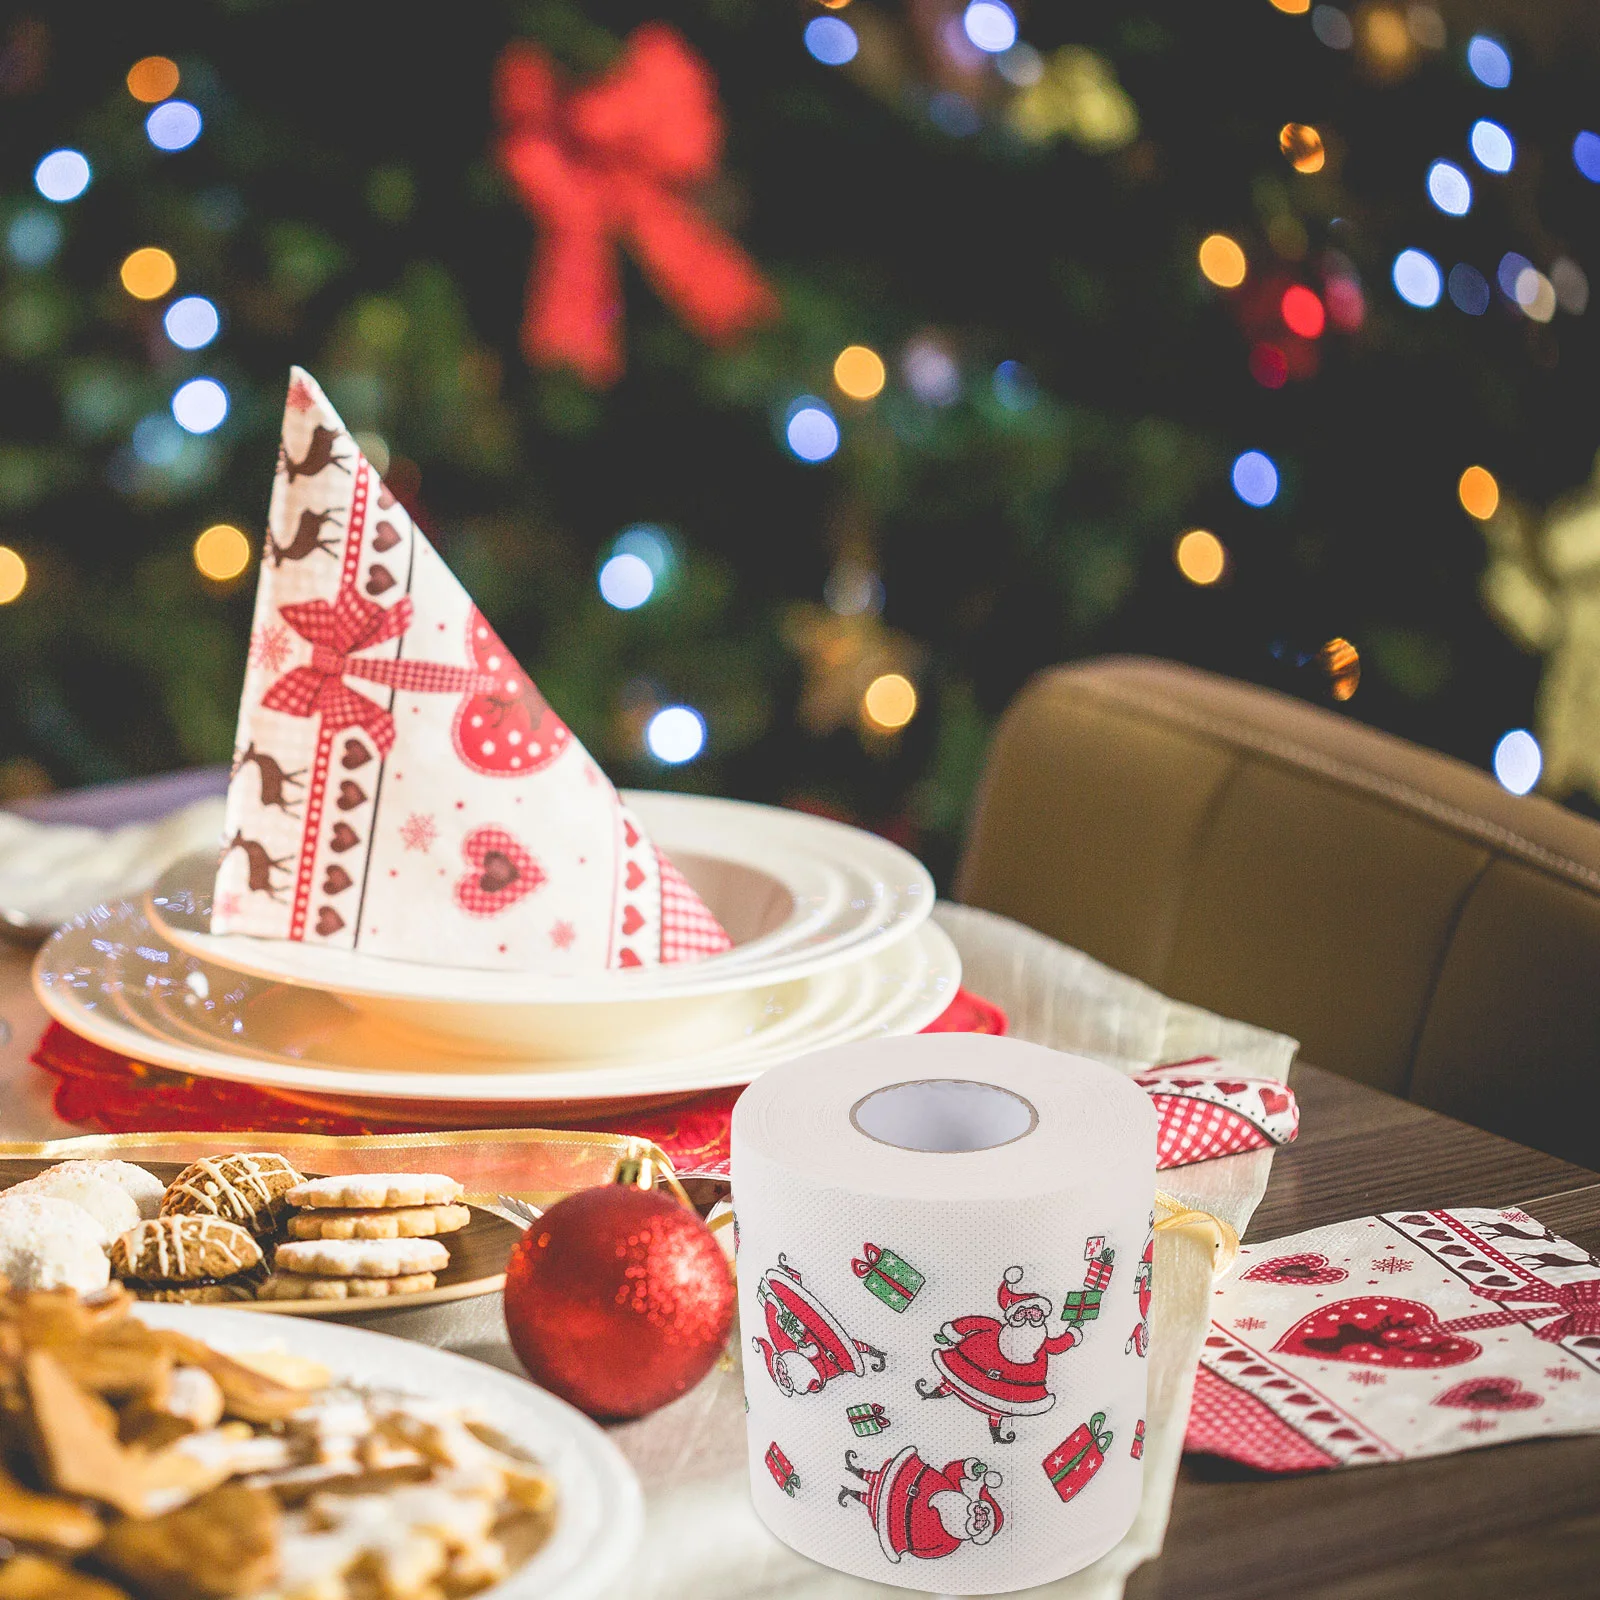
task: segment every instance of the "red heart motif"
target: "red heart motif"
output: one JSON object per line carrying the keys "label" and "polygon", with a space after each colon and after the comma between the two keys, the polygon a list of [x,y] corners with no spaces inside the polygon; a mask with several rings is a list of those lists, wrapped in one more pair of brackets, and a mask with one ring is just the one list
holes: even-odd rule
{"label": "red heart motif", "polygon": [[1275,1389],[1287,1389],[1293,1386],[1291,1381],[1283,1378],[1275,1378],[1263,1385],[1264,1388]]}
{"label": "red heart motif", "polygon": [[640,837],[635,827],[631,821],[625,821],[624,828],[624,836],[626,847],[630,849],[637,847]]}
{"label": "red heart motif", "polygon": [[1297,1391],[1284,1397],[1287,1402],[1298,1406],[1306,1406],[1314,1403],[1313,1397],[1301,1391]]}
{"label": "red heart motif", "polygon": [[507,649],[475,608],[468,615],[467,645],[476,669],[496,680],[492,686],[464,697],[453,720],[452,737],[459,757],[470,770],[492,777],[522,777],[544,770],[567,748],[572,736]]}
{"label": "red heart motif", "polygon": [[1231,1095],[1243,1093],[1249,1087],[1246,1083],[1239,1081],[1216,1081],[1215,1086],[1218,1091],[1224,1094]]}
{"label": "red heart motif", "polygon": [[1318,1360],[1334,1360],[1398,1368],[1429,1368],[1462,1364],[1479,1356],[1482,1348],[1474,1341],[1443,1330],[1433,1309],[1422,1302],[1384,1297],[1360,1297],[1324,1305],[1299,1320],[1272,1347],[1277,1351]]}
{"label": "red heart motif", "polygon": [[1241,1369],[1240,1376],[1249,1377],[1256,1377],[1265,1376],[1271,1369],[1260,1364],[1256,1364]]}
{"label": "red heart motif", "polygon": [[379,479],[376,499],[378,507],[382,509],[388,509],[396,505],[396,498],[391,490]]}
{"label": "red heart motif", "polygon": [[380,553],[386,552],[400,542],[401,536],[388,521],[379,521],[376,526],[373,539],[373,548]]}
{"label": "red heart motif", "polygon": [[630,861],[627,865],[624,881],[629,891],[637,891],[645,881],[645,874],[636,862]]}
{"label": "red heart motif", "polygon": [[1205,1341],[1206,1347],[1217,1348],[1225,1345],[1229,1342],[1226,1337],[1219,1335],[1213,1335],[1208,1337]]}
{"label": "red heart motif", "polygon": [[356,808],[365,802],[367,798],[365,791],[355,782],[347,779],[341,781],[337,803],[339,809],[347,811]]}
{"label": "red heart motif", "polygon": [[1266,1115],[1277,1115],[1287,1111],[1290,1105],[1289,1094],[1261,1086],[1257,1091]]}
{"label": "red heart motif", "polygon": [[1355,1431],[1348,1428],[1339,1428],[1329,1435],[1329,1440],[1344,1441],[1355,1440],[1361,1436]]}
{"label": "red heart motif", "polygon": [[1380,1452],[1378,1447],[1370,1444],[1355,1447],[1353,1454],[1358,1455],[1378,1455]]}
{"label": "red heart motif", "polygon": [[1477,1411],[1508,1411],[1533,1409],[1543,1405],[1545,1397],[1525,1389],[1518,1379],[1510,1377],[1483,1377],[1465,1380],[1435,1397],[1432,1403],[1439,1406],[1457,1407]]}
{"label": "red heart motif", "polygon": [[1220,1361],[1234,1363],[1249,1361],[1250,1357],[1249,1353],[1241,1350],[1231,1350],[1221,1356]]}
{"label": "red heart motif", "polygon": [[472,829],[463,840],[462,850],[467,870],[457,881],[454,892],[457,905],[470,916],[487,917],[498,915],[546,882],[546,874],[526,848],[503,828],[487,825]]}
{"label": "red heart motif", "polygon": [[623,947],[618,952],[618,967],[631,968],[642,967],[643,963],[637,954],[631,948]]}
{"label": "red heart motif", "polygon": [[1313,1412],[1308,1413],[1305,1420],[1325,1424],[1339,1420],[1337,1414],[1325,1409],[1320,1409]]}
{"label": "red heart motif", "polygon": [[330,936],[344,927],[344,920],[332,907],[324,906],[319,909],[316,921],[316,930],[318,934],[325,937]]}
{"label": "red heart motif", "polygon": [[349,887],[353,881],[349,873],[341,866],[334,864],[328,867],[324,877],[323,890],[324,894],[335,895],[341,893]]}
{"label": "red heart motif", "polygon": [[1424,1215],[1414,1213],[1403,1216],[1400,1220],[1403,1224],[1420,1227],[1429,1223],[1432,1219]]}
{"label": "red heart motif", "polygon": [[372,759],[371,753],[358,739],[348,738],[344,741],[341,765],[347,770],[357,769]]}
{"label": "red heart motif", "polygon": [[396,581],[392,574],[382,565],[374,564],[368,574],[365,586],[367,594],[375,597],[382,594],[395,585]]}
{"label": "red heart motif", "polygon": [[644,926],[645,918],[634,905],[630,904],[625,907],[621,923],[623,933],[630,936]]}
{"label": "red heart motif", "polygon": [[1162,1079],[1158,1080],[1164,1087],[1172,1089],[1190,1089],[1204,1087],[1205,1080],[1179,1079]]}
{"label": "red heart motif", "polygon": [[1472,1254],[1470,1249],[1463,1245],[1457,1244],[1441,1245],[1438,1253],[1442,1255],[1465,1256]]}
{"label": "red heart motif", "polygon": [[1254,1266],[1242,1275],[1244,1280],[1291,1284],[1329,1284],[1342,1281],[1348,1277],[1346,1269],[1331,1267],[1325,1255],[1314,1253],[1300,1253],[1271,1259]]}
{"label": "red heart motif", "polygon": [[341,852],[351,849],[360,842],[359,837],[347,823],[339,821],[331,832],[330,848],[336,852]]}

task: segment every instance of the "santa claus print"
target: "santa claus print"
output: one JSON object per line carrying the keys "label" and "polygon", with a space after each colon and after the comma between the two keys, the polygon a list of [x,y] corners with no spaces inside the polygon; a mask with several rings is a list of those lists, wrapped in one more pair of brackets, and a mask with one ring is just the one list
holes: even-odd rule
{"label": "santa claus print", "polygon": [[870,1514],[884,1556],[895,1564],[907,1553],[921,1560],[941,1559],[966,1545],[987,1545],[1002,1528],[1004,1516],[991,1491],[1002,1487],[1002,1476],[975,1457],[953,1460],[940,1470],[925,1462],[910,1445],[875,1469],[860,1466],[854,1450],[845,1451],[845,1468],[867,1487],[842,1486],[837,1497],[841,1507],[860,1502]]}
{"label": "santa claus print", "polygon": [[1020,1290],[1023,1268],[1014,1265],[1005,1270],[997,1295],[1000,1317],[966,1316],[946,1322],[935,1337],[939,1346],[931,1355],[941,1379],[935,1385],[918,1378],[915,1388],[925,1400],[953,1396],[986,1416],[994,1442],[1012,1443],[1017,1435],[1004,1427],[1008,1418],[1043,1414],[1055,1405],[1055,1397],[1048,1387],[1048,1357],[1067,1351],[1083,1339],[1083,1324],[1070,1324],[1054,1335],[1046,1331],[1052,1303],[1043,1295]]}
{"label": "santa claus print", "polygon": [[802,1283],[800,1274],[780,1253],[777,1266],[762,1274],[756,1295],[766,1317],[769,1338],[754,1336],[752,1342],[781,1393],[791,1397],[819,1392],[833,1378],[867,1372],[883,1372],[887,1358],[882,1351],[850,1336],[833,1316]]}
{"label": "santa claus print", "polygon": [[1153,1212],[1150,1228],[1140,1262],[1135,1272],[1134,1282],[1138,1303],[1140,1320],[1127,1340],[1125,1348],[1128,1353],[1134,1353],[1142,1358],[1147,1356],[1149,1345],[1149,1316],[1152,1296],[1153,1274]]}

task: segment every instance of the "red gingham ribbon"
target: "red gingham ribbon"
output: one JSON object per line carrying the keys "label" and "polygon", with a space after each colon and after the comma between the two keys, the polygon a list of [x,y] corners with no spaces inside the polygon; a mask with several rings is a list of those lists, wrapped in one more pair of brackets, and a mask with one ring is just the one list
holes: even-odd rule
{"label": "red gingham ribbon", "polygon": [[1510,1302],[1532,1302],[1520,1310],[1504,1310],[1455,1319],[1440,1325],[1453,1331],[1464,1331],[1509,1325],[1533,1317],[1563,1313],[1555,1321],[1531,1330],[1538,1339],[1557,1343],[1570,1336],[1600,1334],[1600,1277],[1562,1285],[1530,1284],[1502,1290],[1475,1288],[1477,1294],[1502,1304]]}

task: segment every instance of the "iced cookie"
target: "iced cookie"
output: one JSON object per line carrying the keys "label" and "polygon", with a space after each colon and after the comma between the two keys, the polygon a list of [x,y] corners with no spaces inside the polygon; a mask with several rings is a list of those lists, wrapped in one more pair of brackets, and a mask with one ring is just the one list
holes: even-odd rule
{"label": "iced cookie", "polygon": [[168,1187],[161,1205],[162,1214],[212,1215],[243,1226],[258,1237],[274,1233],[288,1203],[285,1196],[304,1179],[283,1157],[272,1153],[242,1153],[225,1157],[201,1159],[183,1170]]}
{"label": "iced cookie", "polygon": [[321,1209],[298,1212],[288,1219],[287,1232],[291,1240],[355,1240],[432,1237],[466,1228],[471,1219],[470,1209],[462,1204],[368,1210]]}
{"label": "iced cookie", "polygon": [[409,1208],[452,1204],[461,1198],[462,1185],[448,1176],[437,1174],[380,1173],[331,1176],[300,1183],[288,1192],[288,1203],[298,1208],[372,1209]]}
{"label": "iced cookie", "polygon": [[16,1289],[68,1288],[87,1295],[105,1287],[111,1278],[101,1227],[85,1210],[66,1200],[37,1194],[19,1195],[14,1190],[0,1198],[0,1274]]}
{"label": "iced cookie", "polygon": [[335,1278],[391,1278],[434,1272],[448,1265],[449,1257],[446,1248],[435,1240],[416,1238],[295,1241],[278,1246],[273,1259],[274,1273]]}
{"label": "iced cookie", "polygon": [[375,1298],[422,1292],[434,1288],[437,1280],[433,1272],[425,1272],[387,1277],[351,1277],[315,1276],[279,1272],[266,1279],[257,1290],[257,1298],[264,1300]]}
{"label": "iced cookie", "polygon": [[253,1282],[264,1262],[261,1250],[254,1236],[242,1226],[215,1217],[194,1215],[168,1215],[141,1222],[117,1238],[111,1249],[111,1265],[116,1277],[129,1283],[141,1298],[208,1303],[253,1298]]}
{"label": "iced cookie", "polygon": [[130,1162],[112,1159],[85,1159],[60,1163],[40,1174],[40,1178],[68,1172],[94,1177],[111,1183],[124,1190],[138,1207],[140,1218],[151,1218],[158,1214],[165,1187],[161,1180],[143,1168]]}
{"label": "iced cookie", "polygon": [[8,1194],[47,1197],[67,1201],[85,1211],[102,1230],[102,1248],[110,1245],[115,1238],[140,1220],[138,1205],[120,1186],[103,1178],[77,1169],[75,1164],[67,1164],[46,1171],[14,1187]]}

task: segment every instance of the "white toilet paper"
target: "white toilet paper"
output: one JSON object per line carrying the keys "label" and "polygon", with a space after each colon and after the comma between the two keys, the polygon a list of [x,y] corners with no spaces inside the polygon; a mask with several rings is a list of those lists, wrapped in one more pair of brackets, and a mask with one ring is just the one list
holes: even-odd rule
{"label": "white toilet paper", "polygon": [[986,1594],[1043,1584],[1089,1564],[1123,1537],[1141,1494],[1157,1119],[1145,1093],[1107,1066],[1012,1039],[949,1033],[865,1042],[816,1053],[767,1072],[739,1098],[732,1119],[732,1172],[753,1502],[772,1532],[804,1555],[866,1579],[949,1594]]}

